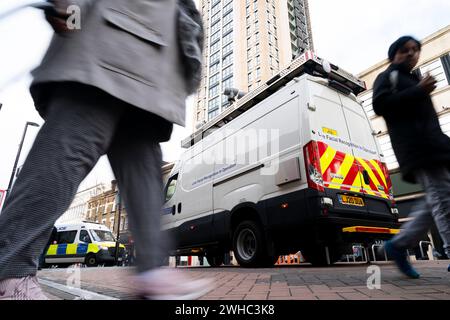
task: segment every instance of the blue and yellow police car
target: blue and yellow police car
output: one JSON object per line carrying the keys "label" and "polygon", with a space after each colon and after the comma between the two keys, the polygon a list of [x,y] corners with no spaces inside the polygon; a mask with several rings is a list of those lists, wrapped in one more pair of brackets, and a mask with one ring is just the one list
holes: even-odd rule
{"label": "blue and yellow police car", "polygon": [[[53,265],[62,265],[67,264],[82,263],[89,267],[100,265],[114,265],[116,256],[116,240],[111,231],[105,226],[101,224],[89,222],[79,222],[81,223],[55,225],[57,233],[53,235],[44,257],[44,262],[46,266]],[[119,247],[118,262],[123,261],[125,254],[125,246],[121,243]]]}

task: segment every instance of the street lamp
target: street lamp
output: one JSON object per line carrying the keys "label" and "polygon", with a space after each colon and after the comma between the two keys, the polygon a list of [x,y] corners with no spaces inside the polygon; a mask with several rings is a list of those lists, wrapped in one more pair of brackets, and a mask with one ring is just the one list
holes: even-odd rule
{"label": "street lamp", "polygon": [[29,122],[26,122],[21,141],[19,147],[16,157],[14,165],[6,193],[5,202],[9,195],[9,194],[11,190],[18,163],[25,138],[28,126],[40,127],[37,123],[31,122],[27,121]]}
{"label": "street lamp", "polygon": [[119,259],[120,239],[120,234],[121,218],[121,214],[122,204],[120,190],[118,190],[116,197],[116,213],[118,211],[118,223],[116,240],[115,255],[115,264],[118,265],[119,265]]}

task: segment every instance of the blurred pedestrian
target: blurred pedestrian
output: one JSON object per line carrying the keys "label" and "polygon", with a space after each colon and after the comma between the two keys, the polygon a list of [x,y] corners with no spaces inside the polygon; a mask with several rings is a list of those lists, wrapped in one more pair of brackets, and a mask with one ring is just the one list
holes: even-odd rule
{"label": "blurred pedestrian", "polygon": [[[203,36],[202,20],[192,0],[53,0],[57,13],[46,17],[56,32],[41,64],[33,73],[34,78],[30,90],[37,109],[46,122],[39,132],[0,217],[0,299],[45,299],[36,279],[38,259],[47,242],[55,221],[66,211],[74,197],[78,187],[103,154],[108,156],[126,205],[137,254],[136,294],[149,299],[188,299],[200,296],[210,289],[208,281],[193,280],[176,270],[159,268],[168,248],[163,246],[169,243],[160,232],[160,217],[163,200],[160,142],[169,141],[174,123],[185,125],[185,99],[199,86],[202,58]],[[78,5],[80,16],[68,17],[68,5]],[[79,19],[79,28],[72,28],[78,24],[72,19]]]}
{"label": "blurred pedestrian", "polygon": [[417,279],[420,275],[407,260],[406,249],[416,247],[422,237],[426,234],[434,220],[442,238],[446,254],[450,259],[450,138],[442,132],[430,95],[436,88],[436,79],[427,73],[422,78],[412,71],[418,62],[421,50],[421,42],[409,36],[403,36],[397,40],[390,46],[388,56],[391,63],[387,70],[379,75],[374,84],[373,101],[374,111],[385,119],[395,154],[404,180],[413,183],[420,183],[424,189],[425,199],[414,207],[410,216],[414,218],[403,226],[402,231],[391,240],[385,243],[385,250],[395,261],[400,270],[409,277]]}

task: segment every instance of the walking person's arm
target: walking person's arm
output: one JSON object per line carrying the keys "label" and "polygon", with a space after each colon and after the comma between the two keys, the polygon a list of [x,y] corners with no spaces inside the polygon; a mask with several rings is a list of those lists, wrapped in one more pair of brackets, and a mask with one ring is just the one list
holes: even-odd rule
{"label": "walking person's arm", "polygon": [[[409,105],[409,103],[413,102],[418,99],[426,98],[436,87],[436,79],[430,75],[426,75],[419,83],[418,85],[396,92],[392,90],[390,82],[386,74],[377,78],[374,85],[373,105],[375,113],[378,115],[383,115],[393,108],[399,109],[408,108],[413,104]],[[396,110],[399,112],[406,112],[409,110]]]}
{"label": "walking person's arm", "polygon": [[60,34],[61,33],[68,31],[67,24],[66,22],[69,16],[67,9],[70,4],[65,0],[50,0],[48,1],[54,5],[54,10],[51,12],[47,11],[45,15],[46,19],[52,27],[56,33]]}

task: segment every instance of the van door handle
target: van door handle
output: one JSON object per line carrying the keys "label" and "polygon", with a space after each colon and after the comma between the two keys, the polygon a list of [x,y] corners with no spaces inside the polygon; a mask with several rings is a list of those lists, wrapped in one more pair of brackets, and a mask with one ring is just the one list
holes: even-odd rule
{"label": "van door handle", "polygon": [[174,204],[172,207],[172,215],[175,215],[176,211],[176,207]]}
{"label": "van door handle", "polygon": [[182,207],[181,201],[178,205],[178,212],[180,215]]}
{"label": "van door handle", "polygon": [[365,184],[369,185],[370,183],[370,178],[368,173],[365,169],[363,172],[363,177]]}

